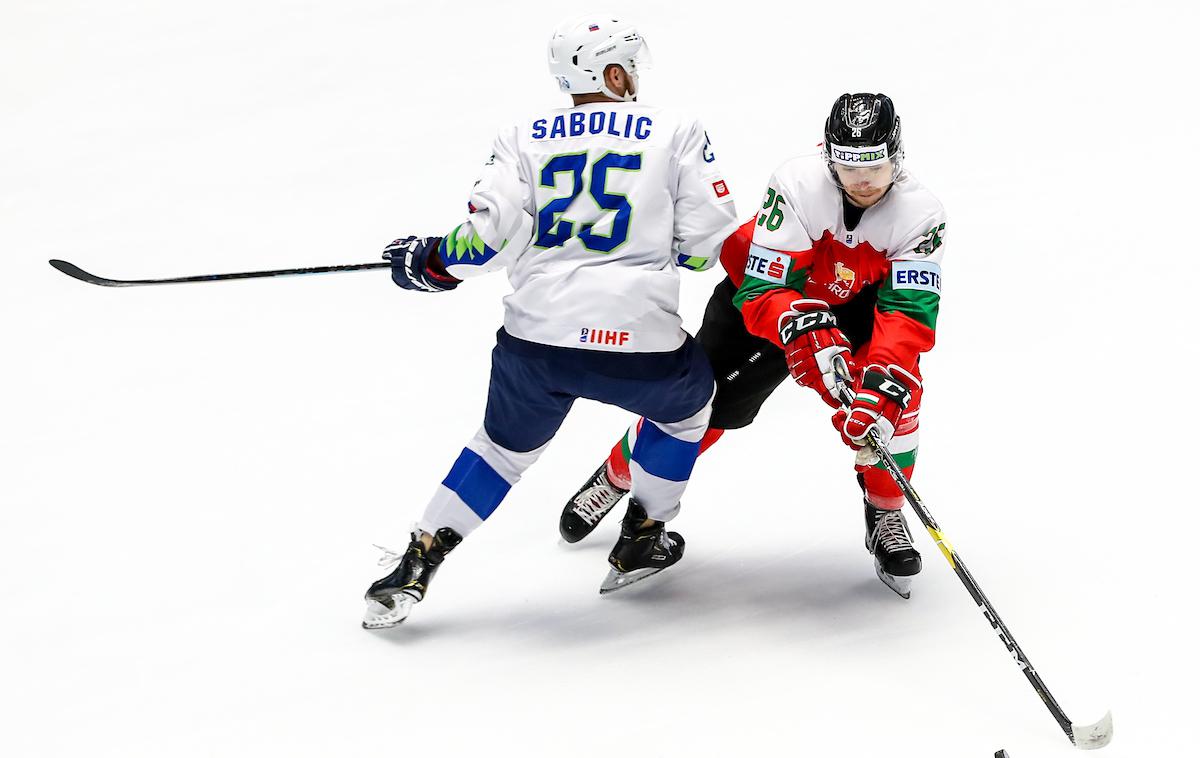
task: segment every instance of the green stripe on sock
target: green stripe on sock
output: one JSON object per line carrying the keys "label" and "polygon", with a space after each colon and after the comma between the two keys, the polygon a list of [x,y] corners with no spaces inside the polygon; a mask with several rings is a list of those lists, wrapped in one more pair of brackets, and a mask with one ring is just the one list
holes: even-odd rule
{"label": "green stripe on sock", "polygon": [[[911,451],[893,454],[893,458],[897,464],[902,469],[909,468],[915,465],[916,457],[918,448],[915,448]],[[886,469],[882,461],[875,464],[875,468]]]}

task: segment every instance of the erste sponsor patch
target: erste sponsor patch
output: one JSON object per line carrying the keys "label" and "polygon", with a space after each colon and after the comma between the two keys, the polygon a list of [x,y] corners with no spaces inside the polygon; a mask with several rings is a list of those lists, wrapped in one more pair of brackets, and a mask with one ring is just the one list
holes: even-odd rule
{"label": "erste sponsor patch", "polygon": [[786,284],[792,260],[787,254],[767,249],[751,243],[748,253],[745,275],[779,284]]}
{"label": "erste sponsor patch", "polygon": [[940,264],[927,261],[894,261],[891,267],[891,285],[894,290],[918,290],[940,294],[942,283]]}

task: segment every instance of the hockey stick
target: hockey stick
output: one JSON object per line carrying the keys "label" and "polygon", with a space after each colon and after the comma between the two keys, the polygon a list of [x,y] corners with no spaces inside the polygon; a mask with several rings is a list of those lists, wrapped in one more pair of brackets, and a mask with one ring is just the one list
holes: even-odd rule
{"label": "hockey stick", "polygon": [[248,272],[216,274],[171,278],[133,280],[122,280],[103,278],[90,273],[67,261],[52,259],[48,263],[59,271],[73,278],[95,285],[110,287],[125,287],[229,280],[346,272],[375,269],[390,268],[390,262],[383,262]]}
{"label": "hockey stick", "polygon": [[[878,430],[872,427],[867,434],[868,445],[890,474],[960,580],[983,613],[1025,676],[1071,742],[1080,749],[1099,749],[1111,741],[1113,728],[1111,710],[1096,724],[1075,725],[1058,704],[963,562],[960,556],[945,537],[936,521],[886,447],[880,442]],[[853,401],[852,380],[848,368],[841,355],[834,359],[839,395],[847,408]]]}

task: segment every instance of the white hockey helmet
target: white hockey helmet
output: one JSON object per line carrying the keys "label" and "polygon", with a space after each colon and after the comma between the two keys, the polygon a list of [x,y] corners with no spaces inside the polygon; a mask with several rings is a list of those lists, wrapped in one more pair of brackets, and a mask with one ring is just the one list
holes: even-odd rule
{"label": "white hockey helmet", "polygon": [[[562,91],[568,94],[602,93],[615,100],[632,101],[636,96],[638,70],[648,68],[651,61],[648,47],[633,25],[614,19],[609,15],[596,14],[565,22],[555,29],[548,44],[548,60],[550,72],[555,76]],[[607,65],[620,65],[633,80],[635,92],[619,96],[607,88],[603,77]]]}

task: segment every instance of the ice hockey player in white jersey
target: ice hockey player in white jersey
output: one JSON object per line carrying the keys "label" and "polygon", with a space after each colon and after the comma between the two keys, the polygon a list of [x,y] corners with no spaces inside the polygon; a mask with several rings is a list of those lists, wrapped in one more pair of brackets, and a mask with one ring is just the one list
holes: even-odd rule
{"label": "ice hockey player in white jersey", "polygon": [[663,525],[677,514],[709,417],[714,386],[712,370],[695,340],[682,329],[678,308],[679,269],[705,270],[718,261],[721,244],[737,226],[731,194],[719,172],[706,133],[696,120],[637,102],[639,75],[648,57],[647,45],[634,27],[602,14],[562,24],[549,41],[549,67],[573,107],[535,113],[498,133],[492,155],[470,195],[468,220],[442,238],[403,237],[386,248],[396,285],[429,293],[453,290],[463,279],[505,267],[514,291],[504,299],[504,323],[496,337],[484,425],[462,451],[424,510],[405,552],[386,552],[381,565],[399,564],[367,590],[364,628],[383,628],[401,623],[424,594],[445,556],[488,517],[553,438],[575,399],[582,397],[618,406],[647,418],[630,461],[632,495],[601,591],[619,589],[676,563],[683,554],[684,540]]}

